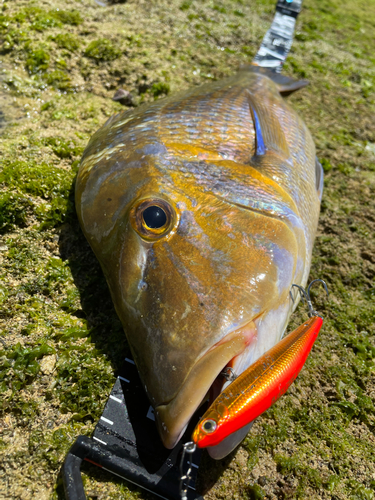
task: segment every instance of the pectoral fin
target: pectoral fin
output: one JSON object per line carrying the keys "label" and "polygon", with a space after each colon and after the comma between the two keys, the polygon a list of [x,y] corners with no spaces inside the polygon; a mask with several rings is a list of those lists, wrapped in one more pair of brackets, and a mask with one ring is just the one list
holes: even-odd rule
{"label": "pectoral fin", "polygon": [[264,156],[269,152],[276,153],[282,159],[286,160],[290,158],[290,151],[283,131],[279,121],[276,116],[272,112],[272,108],[268,109],[265,103],[259,100],[252,94],[248,91],[249,106],[253,121],[255,132],[255,158]]}
{"label": "pectoral fin", "polygon": [[254,127],[255,131],[255,153],[257,156],[265,154],[267,150],[265,146],[261,125],[258,117],[257,113],[254,108],[250,104],[250,110],[253,120]]}

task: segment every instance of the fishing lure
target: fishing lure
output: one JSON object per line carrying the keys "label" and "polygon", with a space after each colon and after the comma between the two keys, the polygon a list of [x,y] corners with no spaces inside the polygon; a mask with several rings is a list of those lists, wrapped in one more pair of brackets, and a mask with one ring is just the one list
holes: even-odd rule
{"label": "fishing lure", "polygon": [[[192,435],[192,441],[184,443],[180,466],[180,484],[179,488],[181,500],[187,500],[187,493],[191,476],[191,458],[197,447],[202,448],[216,445],[231,434],[237,431],[258,417],[282,396],[297,377],[305,362],[317,337],[323,323],[323,318],[313,308],[310,297],[310,291],[313,284],[317,282],[322,283],[328,296],[328,290],[325,282],[319,278],[311,282],[306,291],[303,287],[295,284],[291,286],[299,289],[309,308],[309,319],[275,345],[239,376],[219,395],[198,423]],[[184,473],[184,464],[185,456],[189,456],[187,469]]]}
{"label": "fishing lure", "polygon": [[258,417],[283,395],[295,379],[303,366],[317,337],[323,323],[323,318],[313,309],[310,298],[310,291],[312,284],[318,281],[323,283],[328,295],[326,284],[321,280],[313,280],[306,291],[298,285],[292,285],[300,289],[307,302],[309,309],[309,320],[305,322],[268,351],[238,377],[218,396],[197,425],[192,436],[192,441],[200,448],[217,445],[224,439]]}

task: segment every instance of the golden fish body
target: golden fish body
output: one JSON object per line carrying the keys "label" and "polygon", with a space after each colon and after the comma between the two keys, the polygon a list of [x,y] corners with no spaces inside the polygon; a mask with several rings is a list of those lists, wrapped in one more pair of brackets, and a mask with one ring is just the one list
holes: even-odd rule
{"label": "golden fish body", "polygon": [[[316,164],[314,143],[306,126],[298,115],[281,97],[280,92],[293,90],[294,84],[274,82],[259,70],[250,67],[227,79],[185,91],[112,117],[91,139],[84,153],[76,183],[76,205],[81,226],[103,268],[117,312],[122,322],[147,393],[155,409],[161,436],[166,447],[173,447],[218,374],[228,365],[239,374],[280,339],[286,327],[292,307],[288,293],[293,283],[305,285],[309,271],[313,242],[317,226],[322,186],[321,166]],[[149,207],[154,214],[163,216],[164,226],[153,228],[147,217]]]}

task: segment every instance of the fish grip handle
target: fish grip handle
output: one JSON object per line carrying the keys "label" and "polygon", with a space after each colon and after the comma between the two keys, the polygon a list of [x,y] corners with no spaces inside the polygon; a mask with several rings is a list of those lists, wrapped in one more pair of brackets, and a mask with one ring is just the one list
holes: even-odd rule
{"label": "fish grip handle", "polygon": [[[181,475],[179,469],[180,457],[183,451],[183,443],[191,433],[201,415],[197,414],[189,425],[182,439],[173,450],[167,450],[162,444],[155,425],[153,413],[139,377],[138,371],[133,360],[126,357],[92,437],[78,436],[68,453],[62,468],[63,483],[67,500],[85,500],[86,498],[81,476],[81,467],[84,460],[141,488],[167,500],[180,500],[179,483]],[[189,457],[189,481],[185,482],[187,500],[202,500],[201,494],[195,489],[200,457],[199,449],[192,458],[192,451],[186,450]]]}
{"label": "fish grip handle", "polygon": [[81,465],[84,458],[84,447],[81,446],[81,439],[85,436],[79,436],[71,448],[64,461],[62,468],[62,476],[66,500],[86,500],[86,496],[81,475]]}
{"label": "fish grip handle", "polygon": [[292,45],[296,20],[302,6],[302,0],[277,0],[276,12],[271,26],[264,37],[261,45],[253,61],[255,65],[266,68],[273,72],[280,73],[290,50]]}
{"label": "fish grip handle", "polygon": [[302,0],[296,0],[292,1],[284,0],[278,0],[276,7],[276,11],[279,12],[284,15],[288,15],[292,17],[296,18],[300,12],[302,7]]}

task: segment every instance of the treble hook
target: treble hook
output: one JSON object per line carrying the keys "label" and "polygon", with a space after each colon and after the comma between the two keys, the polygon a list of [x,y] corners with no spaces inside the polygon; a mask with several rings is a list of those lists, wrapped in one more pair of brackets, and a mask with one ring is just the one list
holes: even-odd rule
{"label": "treble hook", "polygon": [[[294,287],[298,288],[301,296],[302,301],[306,300],[306,302],[308,301],[306,292],[304,288],[298,285],[294,284],[292,284],[292,289],[294,285]],[[295,300],[292,293],[292,290],[290,290],[289,293],[291,299],[293,303],[293,305],[295,304]]]}
{"label": "treble hook", "polygon": [[238,376],[231,367],[227,367],[219,374],[228,381],[233,382]]}
{"label": "treble hook", "polygon": [[310,317],[314,316],[318,316],[322,318],[322,316],[313,308],[310,295],[310,291],[313,284],[317,282],[321,282],[322,283],[324,287],[328,297],[329,297],[329,294],[327,286],[325,282],[321,279],[314,279],[308,286],[307,291],[301,286],[293,283],[292,288],[295,287],[299,289],[303,298],[305,298],[306,301],[309,309],[308,316]]}

